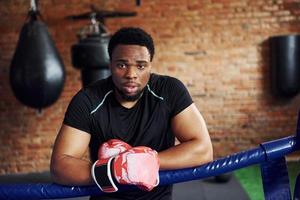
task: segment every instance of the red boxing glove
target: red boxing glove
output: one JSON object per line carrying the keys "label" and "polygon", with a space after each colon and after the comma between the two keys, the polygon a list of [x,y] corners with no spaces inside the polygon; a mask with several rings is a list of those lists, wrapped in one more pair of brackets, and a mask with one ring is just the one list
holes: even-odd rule
{"label": "red boxing glove", "polygon": [[[101,190],[105,192],[114,192],[118,190],[115,181],[120,184],[126,184],[135,185],[144,190],[149,191],[159,184],[159,161],[158,157],[157,152],[148,147],[139,146],[128,150],[118,155],[103,162],[103,160],[99,160],[95,162],[92,168],[92,174],[95,181]],[[106,181],[104,180],[109,180],[110,182]]]}
{"label": "red boxing glove", "polygon": [[120,140],[116,139],[112,139],[104,143],[99,147],[98,154],[98,159],[108,159],[128,150],[132,148],[130,145]]}
{"label": "red boxing glove", "polygon": [[[110,167],[111,168],[109,160],[114,157],[121,153],[126,151],[133,147],[130,146],[130,145],[120,140],[116,139],[112,139],[100,145],[98,152],[98,159],[93,165],[91,170],[92,176],[95,182],[100,189],[104,192],[116,192],[118,189],[116,185],[115,185],[112,177],[110,176],[102,175],[102,172],[106,174],[111,171]],[[109,168],[108,165],[108,161],[109,163]],[[96,165],[97,162],[97,167]]]}
{"label": "red boxing glove", "polygon": [[140,147],[135,147],[115,157],[114,162],[114,175],[117,181],[121,184],[127,184],[136,185],[140,188],[144,190],[149,191],[159,184],[159,161],[158,157],[157,152],[148,147],[142,146],[138,146]]}

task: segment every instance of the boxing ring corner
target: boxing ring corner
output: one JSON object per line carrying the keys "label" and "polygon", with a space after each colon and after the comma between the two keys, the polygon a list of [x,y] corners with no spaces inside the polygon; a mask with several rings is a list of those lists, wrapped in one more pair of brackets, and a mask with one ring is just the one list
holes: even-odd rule
{"label": "boxing ring corner", "polygon": [[[218,159],[206,164],[197,167],[173,170],[160,171],[160,185],[166,185],[195,180],[223,174],[252,165],[259,164],[261,169],[262,180],[264,195],[265,199],[281,199],[290,200],[288,199],[300,200],[300,173],[298,174],[294,188],[293,199],[291,193],[286,161],[285,157],[289,154],[300,150],[300,113],[299,111],[296,133],[294,135],[267,142],[261,144],[256,148],[240,152]],[[32,200],[43,199],[68,198],[95,195],[101,195],[102,193],[96,185],[86,186],[65,186],[52,183],[30,183],[26,184],[0,184],[0,199],[11,200],[18,199],[30,199]],[[132,189],[132,187],[125,187],[120,189],[122,190]]]}

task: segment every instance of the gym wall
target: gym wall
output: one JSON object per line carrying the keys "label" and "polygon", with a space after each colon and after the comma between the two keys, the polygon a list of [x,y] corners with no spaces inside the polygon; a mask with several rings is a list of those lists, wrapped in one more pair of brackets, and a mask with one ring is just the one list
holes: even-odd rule
{"label": "gym wall", "polygon": [[[71,66],[70,47],[77,42],[76,33],[90,21],[72,21],[64,18],[68,15],[74,15],[90,11],[90,4],[95,5],[98,9],[129,11],[136,11],[138,16],[129,18],[116,18],[106,20],[106,25],[109,31],[113,32],[123,26],[139,26],[152,34],[156,44],[156,54],[153,62],[154,72],[175,76],[184,82],[207,123],[214,147],[215,158],[254,147],[262,142],[290,135],[295,132],[296,121],[300,103],[299,95],[289,98],[282,99],[272,95],[270,81],[270,60],[269,37],[277,35],[297,34],[300,30],[300,3],[295,0],[185,0],[178,1],[168,0],[149,0],[141,1],[141,6],[136,6],[134,0],[44,0],[39,2],[39,9],[66,67],[66,81],[61,95],[57,102],[49,107],[39,111],[23,105],[14,97],[9,81],[9,66],[15,50],[21,28],[25,21],[30,1],[10,0],[0,0],[0,7],[0,153],[0,174],[48,171],[53,143],[60,127],[68,104],[73,95],[81,88],[80,72]],[[300,155],[291,155],[288,159],[299,159]]]}

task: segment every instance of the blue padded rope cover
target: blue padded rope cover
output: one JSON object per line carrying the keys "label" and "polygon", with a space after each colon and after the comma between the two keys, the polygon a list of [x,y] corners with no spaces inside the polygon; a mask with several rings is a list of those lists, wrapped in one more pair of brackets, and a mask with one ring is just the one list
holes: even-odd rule
{"label": "blue padded rope cover", "polygon": [[[300,111],[299,113],[296,132],[296,139],[290,141],[286,143],[281,140],[278,141],[277,144],[273,142],[266,142],[261,145],[264,149],[266,153],[268,162],[261,163],[261,171],[264,193],[265,199],[268,200],[277,199],[292,200],[291,195],[288,171],[286,163],[285,157],[277,158],[277,153],[285,149],[289,149],[288,145],[289,146],[299,146],[300,136]],[[294,199],[299,198],[297,192],[299,186],[299,182],[297,187],[296,183],[295,188]],[[278,143],[282,143],[279,146]]]}
{"label": "blue padded rope cover", "polygon": [[[254,149],[230,155],[226,157],[219,159],[198,167],[176,170],[160,171],[160,185],[166,185],[209,177],[219,175],[231,171],[255,164],[261,163],[269,160],[265,150],[266,148],[273,159],[282,157],[289,153],[299,150],[299,145],[297,144],[295,136],[290,136],[288,137],[269,142],[265,145],[263,144],[259,147]],[[0,199],[32,199],[30,200],[41,199],[66,198],[93,195],[100,195],[103,193],[95,186],[82,186],[70,187],[53,184],[0,184]],[[128,189],[129,187],[124,188]]]}
{"label": "blue padded rope cover", "polygon": [[265,200],[281,199],[284,200],[291,200],[291,195],[289,179],[287,167],[285,157],[282,157],[277,159],[261,163],[261,172],[263,185]]}
{"label": "blue padded rope cover", "polygon": [[[297,177],[295,186],[294,191],[294,200],[300,200],[300,172]],[[297,130],[296,141],[300,142],[300,111],[298,117]]]}
{"label": "blue padded rope cover", "polygon": [[290,153],[300,149],[299,146],[300,142],[296,142],[296,136],[290,136],[285,138],[275,140],[267,143],[261,144],[259,148],[254,149],[234,154],[228,156],[211,162],[207,164],[203,165],[199,167],[168,171],[162,171],[160,174],[161,180],[159,185],[165,185],[194,180],[207,177],[219,175],[228,172],[248,166],[255,164],[261,163],[269,160],[282,157]]}
{"label": "blue padded rope cover", "polygon": [[[300,172],[297,177],[295,186],[294,191],[294,200],[300,200]],[[297,130],[296,137],[296,141],[300,142],[300,111],[298,117]]]}
{"label": "blue padded rope cover", "polygon": [[[294,200],[300,200],[300,173],[299,173],[296,180],[294,191]],[[296,141],[300,142],[300,112],[299,110],[298,119],[297,127],[296,136]]]}

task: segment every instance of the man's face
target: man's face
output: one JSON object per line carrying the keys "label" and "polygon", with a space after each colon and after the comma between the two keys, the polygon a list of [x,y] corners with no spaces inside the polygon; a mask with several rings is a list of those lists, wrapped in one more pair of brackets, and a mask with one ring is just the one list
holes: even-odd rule
{"label": "man's face", "polygon": [[122,100],[129,101],[136,101],[140,97],[142,93],[144,88],[148,82],[150,75],[151,71],[151,67],[150,54],[147,48],[143,46],[135,45],[119,45],[114,48],[112,55],[110,66],[113,81],[116,88],[116,96]]}

